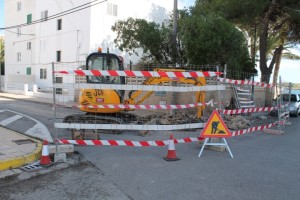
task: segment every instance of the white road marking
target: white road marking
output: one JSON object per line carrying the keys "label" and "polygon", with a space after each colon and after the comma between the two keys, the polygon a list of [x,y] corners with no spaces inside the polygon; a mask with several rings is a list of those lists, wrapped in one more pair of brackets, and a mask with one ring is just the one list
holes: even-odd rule
{"label": "white road marking", "polygon": [[23,117],[24,116],[19,115],[15,115],[11,117],[4,120],[0,122],[0,125],[5,126],[6,126],[11,123]]}
{"label": "white road marking", "polygon": [[14,111],[8,110],[1,110],[0,112],[6,111],[11,112],[16,114],[15,116],[4,120],[1,123],[0,121],[0,125],[5,126],[10,123],[12,122],[9,122],[10,119],[13,120],[13,121],[18,120],[16,119],[14,120],[10,118],[12,118],[16,117],[17,118],[16,116],[18,116],[18,119],[22,118],[23,117],[29,118],[30,119],[37,123],[36,124],[25,132],[23,133],[29,136],[31,136],[42,139],[42,140],[47,139],[48,142],[53,142],[51,135],[46,126],[39,121],[33,118]]}

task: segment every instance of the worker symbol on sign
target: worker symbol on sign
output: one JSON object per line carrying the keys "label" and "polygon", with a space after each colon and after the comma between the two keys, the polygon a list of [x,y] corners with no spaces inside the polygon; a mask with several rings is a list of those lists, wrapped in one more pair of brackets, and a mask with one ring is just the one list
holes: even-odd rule
{"label": "worker symbol on sign", "polygon": [[209,138],[222,138],[231,137],[231,134],[226,125],[217,111],[213,111],[213,112],[207,122],[202,132],[201,133],[200,137]]}
{"label": "worker symbol on sign", "polygon": [[215,134],[218,129],[219,128],[217,128],[220,122],[218,121],[213,121],[211,124],[211,129],[212,127],[211,134]]}
{"label": "worker symbol on sign", "polygon": [[211,127],[212,131],[211,129],[211,134],[216,134],[218,130],[218,134],[224,134],[226,133],[222,130],[220,130],[219,131],[218,126],[220,122],[221,121],[214,121],[211,123]]}

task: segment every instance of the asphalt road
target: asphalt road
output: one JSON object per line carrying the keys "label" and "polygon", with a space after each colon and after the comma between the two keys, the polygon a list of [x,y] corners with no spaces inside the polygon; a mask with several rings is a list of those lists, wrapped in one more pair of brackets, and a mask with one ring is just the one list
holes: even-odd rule
{"label": "asphalt road", "polygon": [[[299,152],[300,134],[300,118],[291,118],[292,125],[284,128],[285,135],[273,135],[260,132],[256,132],[227,139],[229,145],[233,154],[234,158],[230,158],[228,152],[220,152],[205,150],[199,159],[198,155],[201,145],[197,143],[176,144],[176,153],[182,160],[173,162],[166,162],[163,158],[167,153],[167,147],[122,147],[102,146],[76,147],[76,149],[98,168],[108,180],[113,182],[127,197],[135,200],[166,199],[178,200],[185,199],[213,199],[250,200],[256,199],[265,200],[280,200],[284,199],[295,200],[300,199],[300,156]],[[53,113],[50,106],[23,102],[19,102],[17,106],[12,103],[5,104],[6,109],[14,109],[25,114],[32,115],[47,125],[54,136],[59,131],[54,129],[51,120]],[[128,132],[120,135],[102,135],[106,139],[152,140],[154,138],[167,138],[168,134],[156,132],[144,137]],[[198,135],[199,130],[195,132],[173,132],[176,139]],[[61,136],[68,132],[59,130]]]}
{"label": "asphalt road", "polygon": [[299,183],[300,185],[300,158],[299,149],[300,135],[299,131],[300,126],[299,119],[292,119],[293,125],[285,128],[286,135],[272,135],[259,132],[233,138],[227,140],[235,158],[230,158],[228,152],[218,152],[205,150],[200,159],[197,156],[200,149],[200,145],[196,143],[182,144],[176,146],[176,153],[182,160],[174,162],[166,162],[161,158],[166,155],[167,149],[158,147],[148,148],[112,147],[81,147],[77,149],[89,160],[102,170],[106,176],[116,184],[122,191],[133,199],[207,199],[212,200],[216,199],[247,200],[259,199],[262,200],[281,200],[285,199],[294,200],[298,200],[300,196]]}

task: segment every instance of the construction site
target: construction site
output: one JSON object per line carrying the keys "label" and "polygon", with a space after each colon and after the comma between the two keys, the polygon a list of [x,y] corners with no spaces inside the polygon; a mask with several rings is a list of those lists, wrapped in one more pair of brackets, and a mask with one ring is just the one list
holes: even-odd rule
{"label": "construction site", "polygon": [[[119,57],[113,54],[101,53],[93,53],[87,58],[86,67],[79,69],[71,69],[65,65],[53,65],[53,85],[55,126],[60,134],[56,136],[56,140],[64,139],[79,140],[105,140],[106,137],[120,140],[133,138],[138,140],[138,136],[147,136],[152,140],[164,140],[168,138],[170,133],[176,133],[175,138],[182,139],[189,137],[200,137],[191,133],[198,129],[202,129],[213,111],[217,110],[221,115],[226,125],[234,135],[244,134],[255,130],[272,128],[279,130],[285,124],[289,116],[286,112],[288,106],[277,108],[282,104],[279,100],[273,101],[275,89],[283,91],[282,83],[275,85],[262,83],[253,81],[253,75],[227,71],[227,69],[216,66],[180,66],[164,65],[132,66],[129,71],[125,69]],[[238,77],[248,77],[248,80],[228,79],[228,74],[231,78]],[[270,111],[278,111],[278,116],[271,116]],[[191,132],[190,136],[185,132]]]}

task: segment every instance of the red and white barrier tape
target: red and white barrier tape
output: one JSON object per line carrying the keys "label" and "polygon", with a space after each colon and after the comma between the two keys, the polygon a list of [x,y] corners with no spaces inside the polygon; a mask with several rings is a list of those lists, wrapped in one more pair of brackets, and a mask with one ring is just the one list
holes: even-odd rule
{"label": "red and white barrier tape", "polygon": [[147,104],[143,105],[138,105],[120,104],[112,104],[94,105],[76,105],[72,107],[81,108],[94,108],[98,109],[98,108],[121,109],[154,109],[158,110],[173,109],[181,109],[194,108],[200,106],[207,105],[205,106],[211,105],[209,106],[213,107],[213,100],[208,101],[210,102],[204,103],[185,104],[183,105],[151,105]]}
{"label": "red and white barrier tape", "polygon": [[[88,145],[97,146],[128,146],[141,147],[160,146],[165,146],[169,144],[169,140],[161,141],[138,141],[120,140],[58,140],[56,141],[62,144],[71,144],[83,146],[90,146]],[[176,139],[175,138],[174,143],[186,143],[198,141],[203,140],[203,138],[186,138],[182,139]]]}
{"label": "red and white barrier tape", "polygon": [[[90,146],[88,145],[97,146],[123,146],[142,147],[161,146],[165,146],[169,144],[169,140],[162,141],[156,140],[158,141],[140,141],[120,140],[57,140],[58,143],[65,144],[71,144],[83,146]],[[271,124],[259,126],[241,130],[236,131],[232,132],[232,137],[245,134],[251,132],[257,131],[265,129],[270,128],[276,125],[278,123],[271,123]],[[191,137],[190,138],[176,139],[175,138],[174,143],[179,143],[177,144],[184,143],[196,142],[202,140],[204,139],[200,137],[199,138]]]}
{"label": "red and white barrier tape", "polygon": [[245,134],[251,132],[257,131],[265,129],[270,128],[276,125],[278,123],[274,122],[276,123],[266,124],[268,125],[263,125],[255,127],[252,127],[247,129],[239,130],[232,132],[232,137]]}
{"label": "red and white barrier tape", "polygon": [[287,104],[285,104],[273,107],[269,107],[253,108],[246,108],[240,109],[226,110],[222,110],[223,114],[227,115],[236,114],[248,113],[259,112],[268,112],[276,109],[281,107],[282,108],[283,108],[289,104],[288,102]]}
{"label": "red and white barrier tape", "polygon": [[53,73],[61,74],[65,74],[83,76],[117,76],[138,77],[160,77],[181,78],[188,78],[205,77],[209,77],[218,76],[222,74],[221,72],[202,71],[191,71],[183,72],[175,71],[177,72],[163,71],[136,71],[126,70],[122,71],[116,70],[63,70],[59,71],[54,71]]}
{"label": "red and white barrier tape", "polygon": [[247,108],[239,109],[229,110],[225,110],[221,111],[224,112],[222,113],[226,115],[237,114],[247,113],[260,112],[264,112],[271,111],[277,108],[278,107],[265,107],[261,108]]}
{"label": "red and white barrier tape", "polygon": [[229,84],[245,85],[251,85],[263,87],[270,88],[274,87],[274,85],[272,84],[263,83],[250,81],[246,80],[235,80],[222,78],[218,78],[220,82],[231,83]]}

